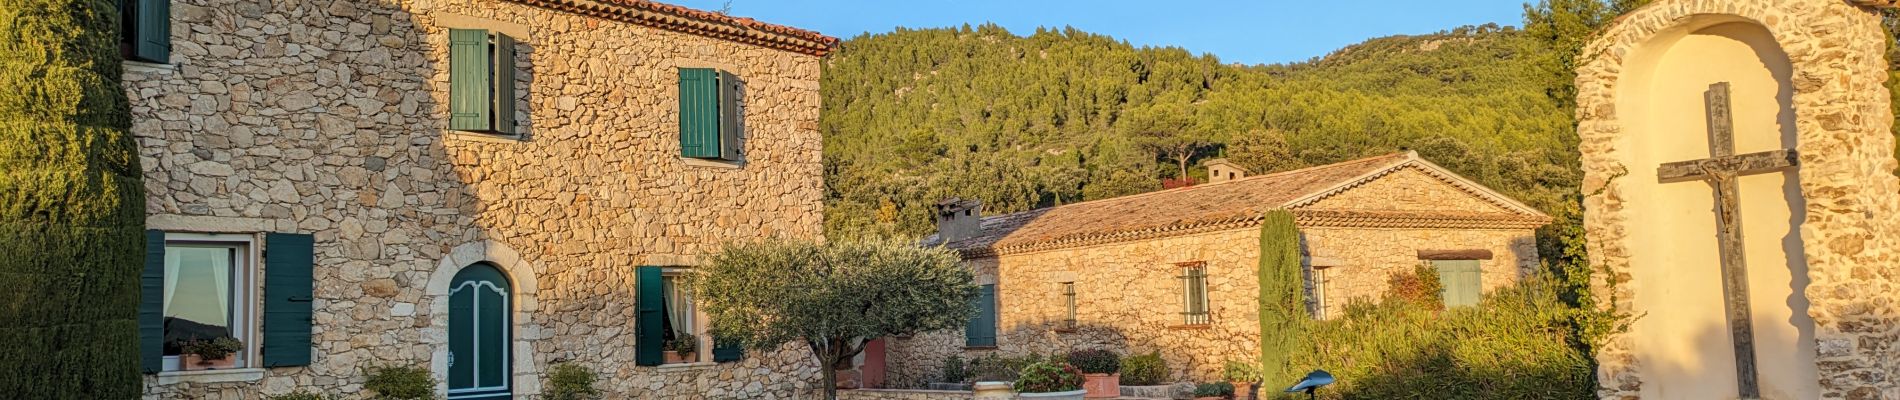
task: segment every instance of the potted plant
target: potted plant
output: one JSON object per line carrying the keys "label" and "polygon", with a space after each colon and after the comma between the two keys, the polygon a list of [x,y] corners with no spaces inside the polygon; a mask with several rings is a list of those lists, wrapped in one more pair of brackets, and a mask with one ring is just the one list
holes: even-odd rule
{"label": "potted plant", "polygon": [[1232,385],[1235,399],[1247,399],[1253,396],[1255,385],[1262,381],[1261,369],[1258,365],[1237,361],[1228,361],[1223,368],[1223,377]]}
{"label": "potted plant", "polygon": [[1121,361],[1119,355],[1111,351],[1097,349],[1093,350],[1083,350],[1071,352],[1067,357],[1068,361],[1082,372],[1085,378],[1084,388],[1087,392],[1086,398],[1111,398],[1120,397],[1119,381]]}
{"label": "potted plant", "polygon": [[1031,364],[1024,368],[1012,385],[1019,394],[1019,398],[1028,399],[1076,400],[1082,400],[1087,392],[1082,389],[1084,379],[1080,370],[1066,362],[1056,361],[1044,361]]}
{"label": "potted plant", "polygon": [[679,334],[672,340],[665,344],[666,355],[665,363],[688,363],[697,361],[697,349],[698,341],[694,334]]}
{"label": "potted plant", "polygon": [[1234,386],[1227,382],[1214,382],[1210,383],[1201,383],[1197,385],[1194,391],[1195,400],[1226,400],[1234,398]]}
{"label": "potted plant", "polygon": [[231,368],[235,366],[235,359],[234,354],[242,349],[242,343],[234,338],[226,336],[208,340],[196,339],[185,342],[180,346],[182,363],[186,370],[199,370]]}

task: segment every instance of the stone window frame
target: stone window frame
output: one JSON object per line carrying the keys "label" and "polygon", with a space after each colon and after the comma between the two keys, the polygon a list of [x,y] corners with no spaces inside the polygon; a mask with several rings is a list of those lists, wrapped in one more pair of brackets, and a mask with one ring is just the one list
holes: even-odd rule
{"label": "stone window frame", "polygon": [[[666,147],[673,150],[674,157],[687,167],[721,168],[728,169],[742,169],[749,163],[752,152],[747,149],[753,141],[752,131],[746,122],[751,88],[747,80],[736,65],[724,62],[682,57],[671,58],[661,69],[668,71],[676,71],[683,68],[708,68],[728,72],[739,79],[739,97],[736,101],[739,109],[735,114],[739,116],[738,124],[740,132],[740,153],[738,158],[733,160],[693,158],[680,155],[677,144],[682,133],[677,123],[673,124],[669,127],[673,144]],[[670,85],[673,89],[673,100],[666,105],[677,121],[682,112],[679,106],[679,84]]]}
{"label": "stone window frame", "polygon": [[[532,51],[534,47],[532,32],[526,25],[474,16],[445,12],[433,13],[435,32],[429,33],[430,45],[440,45],[443,50],[443,58],[439,60],[441,73],[446,77],[448,66],[449,29],[482,29],[507,35],[515,40],[516,50],[515,98],[516,130],[514,134],[501,134],[489,132],[465,131],[448,129],[447,113],[439,121],[445,139],[462,141],[496,143],[517,143],[531,141],[533,128],[532,104],[528,100],[532,86],[522,87],[522,81],[532,79],[534,70],[532,62],[525,68],[519,67],[521,48],[526,47]],[[438,91],[443,95],[441,107],[446,110],[450,81],[446,79],[439,82],[431,80],[429,89]]]}
{"label": "stone window frame", "polygon": [[[695,337],[696,344],[694,353],[696,357],[694,361],[675,363],[663,363],[659,367],[663,369],[717,365],[717,362],[712,361],[712,349],[713,345],[710,333],[710,315],[705,312],[696,299],[688,305],[693,310],[692,333]],[[661,267],[662,282],[671,280],[675,281],[689,274],[697,273],[698,269],[688,265],[679,265]]]}
{"label": "stone window frame", "polygon": [[213,383],[220,382],[248,382],[262,379],[266,368],[260,367],[261,353],[258,344],[262,335],[261,324],[262,282],[258,279],[264,274],[260,232],[225,232],[201,230],[180,230],[159,229],[164,232],[166,245],[169,250],[174,243],[198,245],[231,246],[241,249],[241,257],[233,272],[232,309],[227,312],[236,314],[233,318],[232,336],[241,342],[243,349],[238,352],[240,363],[234,368],[211,370],[186,370],[182,368],[182,356],[163,356],[160,371],[156,375],[161,385],[183,382]]}
{"label": "stone window frame", "polygon": [[431,353],[430,372],[436,382],[435,393],[448,393],[448,339],[449,291],[455,275],[468,266],[486,263],[501,271],[508,278],[512,291],[510,297],[513,302],[511,321],[512,337],[509,352],[512,358],[510,376],[513,396],[521,397],[541,394],[541,366],[537,360],[535,344],[552,332],[534,322],[534,315],[539,311],[537,274],[546,269],[521,258],[519,252],[497,240],[479,240],[454,247],[444,255],[426,282],[421,302],[429,311],[429,324],[422,328],[422,344],[429,347]]}

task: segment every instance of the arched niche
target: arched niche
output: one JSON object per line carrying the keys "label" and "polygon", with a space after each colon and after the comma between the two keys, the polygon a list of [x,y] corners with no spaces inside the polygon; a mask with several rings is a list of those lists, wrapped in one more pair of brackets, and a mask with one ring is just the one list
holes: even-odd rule
{"label": "arched niche", "polygon": [[[1634,45],[1624,63],[1614,102],[1619,131],[1616,160],[1629,169],[1619,180],[1628,232],[1625,242],[1632,300],[1639,315],[1629,332],[1644,382],[1641,391],[1644,398],[1735,398],[1737,394],[1735,356],[1726,314],[1713,186],[1704,181],[1659,183],[1656,165],[1711,157],[1705,95],[1713,83],[1729,82],[1736,154],[1797,148],[1792,63],[1774,35],[1760,23],[1734,15],[1695,15]],[[1808,312],[1808,265],[1804,252],[1800,226],[1805,217],[1799,174],[1793,171],[1747,175],[1738,180],[1757,373],[1763,397],[1777,399],[1818,398],[1821,392],[1815,360],[1814,323]]]}

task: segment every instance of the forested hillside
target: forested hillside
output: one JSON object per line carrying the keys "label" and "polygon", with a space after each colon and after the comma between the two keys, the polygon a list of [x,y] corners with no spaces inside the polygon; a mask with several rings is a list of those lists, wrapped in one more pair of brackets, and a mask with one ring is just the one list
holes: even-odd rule
{"label": "forested hillside", "polygon": [[1575,196],[1578,176],[1570,111],[1552,100],[1546,43],[1512,27],[1465,27],[1432,35],[1384,37],[1348,47],[1322,58],[1290,65],[1239,66],[1177,48],[1146,48],[1074,29],[1040,30],[1023,36],[989,25],[951,29],[905,30],[853,38],[828,60],[823,79],[825,154],[829,191],[826,226],[833,235],[869,232],[920,234],[931,230],[930,203],[954,196],[984,200],[987,214],[997,214],[1162,189],[1164,179],[1202,178],[1198,161],[1224,155],[1261,174],[1408,149],[1561,217],[1574,213],[1565,196]]}

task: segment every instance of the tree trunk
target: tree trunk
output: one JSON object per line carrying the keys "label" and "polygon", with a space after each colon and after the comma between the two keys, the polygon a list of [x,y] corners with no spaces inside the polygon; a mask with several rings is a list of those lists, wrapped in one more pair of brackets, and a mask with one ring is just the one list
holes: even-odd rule
{"label": "tree trunk", "polygon": [[823,363],[821,370],[821,374],[824,393],[824,398],[828,400],[834,400],[838,399],[837,392],[837,386],[835,370],[830,363]]}
{"label": "tree trunk", "polygon": [[141,385],[137,314],[140,297],[145,200],[136,142],[129,131],[128,101],[120,85],[123,64],[118,52],[119,2],[91,0],[0,0],[0,82],[16,86],[0,92],[0,205],[0,277],[0,342],[7,345],[0,355],[0,392],[10,398],[83,399],[138,398]]}

